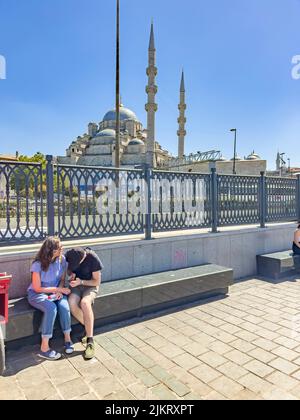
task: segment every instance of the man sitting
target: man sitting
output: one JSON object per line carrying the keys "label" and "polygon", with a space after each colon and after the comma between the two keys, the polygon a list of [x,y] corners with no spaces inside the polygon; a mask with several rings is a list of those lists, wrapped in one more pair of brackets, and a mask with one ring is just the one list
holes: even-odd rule
{"label": "man sitting", "polygon": [[89,249],[77,248],[69,250],[66,254],[66,259],[68,263],[68,272],[71,277],[70,284],[72,293],[69,297],[69,304],[72,314],[85,328],[86,335],[82,341],[85,346],[86,344],[85,357],[88,360],[92,359],[95,355],[94,334],[94,320],[93,305],[98,293],[101,281],[101,271],[103,266],[99,258],[95,252]]}

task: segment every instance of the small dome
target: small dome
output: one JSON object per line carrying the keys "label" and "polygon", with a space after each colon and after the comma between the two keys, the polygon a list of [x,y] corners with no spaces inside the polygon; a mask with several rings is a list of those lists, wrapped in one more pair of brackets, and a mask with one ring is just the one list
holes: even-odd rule
{"label": "small dome", "polygon": [[219,160],[218,158],[218,161],[227,161],[227,159],[223,156],[221,156]]}
{"label": "small dome", "polygon": [[261,159],[260,156],[253,151],[247,158],[247,160],[259,160]]}
{"label": "small dome", "polygon": [[[237,155],[235,158],[236,161],[242,161],[243,159],[241,157]],[[234,161],[234,158],[232,158],[231,161]]]}
{"label": "small dome", "polygon": [[[134,112],[122,106],[120,108],[120,119],[121,121],[130,120],[138,121],[137,117]],[[106,113],[103,119],[103,121],[115,121],[116,119],[116,110],[114,109],[115,110],[111,110]]]}
{"label": "small dome", "polygon": [[144,143],[142,140],[141,140],[137,138],[134,139],[133,139],[129,142],[128,146],[142,145],[143,147]]}
{"label": "small dome", "polygon": [[97,137],[111,137],[115,138],[116,135],[115,130],[111,129],[107,129],[103,130],[95,134],[94,138]]}

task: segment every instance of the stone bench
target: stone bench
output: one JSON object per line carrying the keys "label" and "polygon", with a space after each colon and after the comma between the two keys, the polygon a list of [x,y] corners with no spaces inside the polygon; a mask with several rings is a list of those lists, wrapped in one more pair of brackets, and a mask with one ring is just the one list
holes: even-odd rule
{"label": "stone bench", "polygon": [[[95,326],[98,327],[133,318],[183,304],[214,296],[227,294],[229,286],[233,284],[233,270],[215,265],[210,264],[149,275],[104,283],[101,286],[100,293],[95,302],[94,310],[95,314]],[[42,314],[29,306],[27,298],[10,301],[9,316],[9,322],[7,328],[7,343],[30,337],[38,337]]]}
{"label": "stone bench", "polygon": [[300,256],[295,254],[291,251],[285,251],[262,255],[257,256],[257,271],[258,275],[272,279],[277,280],[286,277],[291,276],[300,272]]}

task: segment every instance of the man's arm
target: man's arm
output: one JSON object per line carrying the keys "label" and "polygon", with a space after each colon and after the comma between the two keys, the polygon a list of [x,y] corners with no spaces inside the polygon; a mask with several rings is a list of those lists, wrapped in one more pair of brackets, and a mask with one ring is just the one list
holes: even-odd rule
{"label": "man's arm", "polygon": [[91,287],[96,287],[100,286],[101,282],[101,271],[97,271],[92,273],[92,279],[90,280],[82,280],[79,278],[77,278],[73,281],[70,284],[72,288],[80,286]]}
{"label": "man's arm", "polygon": [[84,280],[81,281],[81,285],[88,287],[96,287],[100,286],[101,282],[101,271],[97,271],[92,273],[92,279],[88,281]]}

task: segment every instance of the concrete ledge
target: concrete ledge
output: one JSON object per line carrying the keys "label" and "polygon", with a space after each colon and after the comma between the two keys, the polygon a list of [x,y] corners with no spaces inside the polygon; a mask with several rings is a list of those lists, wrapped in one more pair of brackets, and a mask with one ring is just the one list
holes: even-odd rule
{"label": "concrete ledge", "polygon": [[[229,286],[233,284],[233,270],[220,266],[208,264],[201,266],[154,274],[106,283],[102,284],[100,294],[96,300],[94,310],[97,327],[143,315],[184,303],[192,302],[207,297],[227,294]],[[25,298],[10,302],[9,315],[9,322],[7,328],[7,342],[18,340],[37,335],[41,324],[42,314],[30,307]]]}
{"label": "concrete ledge", "polygon": [[[65,251],[74,246],[89,246],[99,255],[104,265],[102,276],[103,283],[128,278],[184,268],[209,263],[233,268],[235,280],[256,275],[257,269],[256,256],[288,249],[292,241],[296,227],[296,223],[272,224],[267,229],[262,229],[255,226],[242,226],[220,229],[220,233],[209,233],[205,230],[199,231],[184,231],[157,233],[154,240],[147,241],[142,238],[130,237],[83,240],[64,242]],[[30,266],[40,245],[34,244],[21,246],[0,248],[0,272],[5,271],[13,275],[13,279],[10,289],[10,299],[23,298],[30,283]]]}
{"label": "concrete ledge", "polygon": [[270,278],[276,280],[283,278],[287,276],[293,275],[300,271],[300,256],[295,254],[291,251],[286,251],[282,252],[278,252],[264,255],[257,255],[257,269],[258,275]]}

